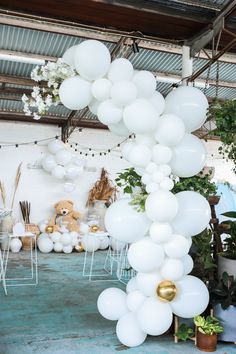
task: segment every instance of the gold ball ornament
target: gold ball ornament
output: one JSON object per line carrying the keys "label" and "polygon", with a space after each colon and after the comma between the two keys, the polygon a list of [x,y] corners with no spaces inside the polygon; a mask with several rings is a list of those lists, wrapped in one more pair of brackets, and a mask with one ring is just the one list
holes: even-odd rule
{"label": "gold ball ornament", "polygon": [[48,225],[47,227],[46,225],[45,231],[48,233],[53,233],[53,226]]}
{"label": "gold ball ornament", "polygon": [[79,243],[79,244],[75,246],[75,250],[79,253],[84,252],[84,249],[81,243]]}
{"label": "gold ball ornament", "polygon": [[158,284],[158,286],[156,290],[157,295],[160,300],[164,302],[168,302],[172,301],[175,297],[177,293],[176,285],[171,281],[167,280],[164,280]]}
{"label": "gold ball ornament", "polygon": [[94,233],[98,231],[99,229],[100,228],[96,225],[91,225],[90,227],[90,231]]}

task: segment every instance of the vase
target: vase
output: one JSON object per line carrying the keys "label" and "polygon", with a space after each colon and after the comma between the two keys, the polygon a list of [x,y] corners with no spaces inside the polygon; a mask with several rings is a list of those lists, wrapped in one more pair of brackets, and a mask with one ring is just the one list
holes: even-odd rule
{"label": "vase", "polygon": [[[12,215],[7,215],[9,216],[4,217],[1,222],[1,234],[5,234],[7,235],[11,233],[12,233],[13,226],[14,224],[14,220]],[[2,251],[3,250],[7,250],[9,241],[9,237],[5,237],[1,244]]]}
{"label": "vase", "polygon": [[94,208],[96,212],[96,214],[98,218],[99,224],[99,228],[101,231],[105,231],[105,226],[104,221],[105,215],[107,208],[105,204],[107,202],[104,200],[96,200],[94,203]]}
{"label": "vase", "polygon": [[206,352],[212,352],[216,351],[217,341],[217,334],[207,335],[209,334],[204,334],[197,330],[196,339],[196,345],[199,350]]}
{"label": "vase", "polygon": [[227,272],[229,275],[233,275],[236,280],[236,260],[227,258],[222,256],[218,255],[217,260],[218,265],[217,269],[218,271],[218,277],[221,278],[223,273],[223,272]]}
{"label": "vase", "polygon": [[224,331],[218,335],[219,340],[227,342],[236,342],[236,325],[235,321],[236,317],[236,306],[230,305],[226,310],[222,309],[221,304],[218,304],[213,307],[214,312],[214,316],[216,316],[220,321],[220,322],[224,329]]}

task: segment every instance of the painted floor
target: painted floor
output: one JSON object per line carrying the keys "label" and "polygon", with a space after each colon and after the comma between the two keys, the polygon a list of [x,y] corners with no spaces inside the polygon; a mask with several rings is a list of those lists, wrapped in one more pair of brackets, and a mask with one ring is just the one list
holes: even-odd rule
{"label": "painted floor", "polygon": [[[124,287],[121,283],[110,281],[90,282],[82,277],[82,270],[84,254],[75,253],[67,255],[63,254],[43,254],[39,253],[39,286],[8,287],[8,296],[5,296],[2,287],[0,287],[0,354],[107,354],[123,352],[129,354],[192,354],[201,352],[195,348],[192,342],[174,344],[172,335],[157,337],[149,337],[142,346],[134,348],[128,348],[120,344],[115,335],[115,322],[107,321],[100,316],[96,308],[96,299],[101,291],[110,286]],[[8,270],[8,276],[12,276],[17,269],[18,276],[25,274],[27,264],[25,258],[29,255],[22,252],[18,254],[11,254]],[[232,344],[219,344],[216,354],[236,354],[236,346]],[[97,252],[95,256],[96,266],[101,269],[106,252]]]}

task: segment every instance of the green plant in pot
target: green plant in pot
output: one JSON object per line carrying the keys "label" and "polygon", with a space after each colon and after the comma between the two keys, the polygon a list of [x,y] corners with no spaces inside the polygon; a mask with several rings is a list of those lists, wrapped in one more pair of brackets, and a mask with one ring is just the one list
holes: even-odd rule
{"label": "green plant in pot", "polygon": [[175,335],[179,340],[186,341],[189,339],[193,339],[194,335],[194,331],[193,328],[189,327],[186,323],[181,323],[174,335]]}
{"label": "green plant in pot", "polygon": [[217,342],[217,336],[218,334],[223,332],[224,328],[220,325],[220,321],[215,317],[211,316],[204,317],[199,315],[194,317],[194,322],[197,328],[196,333],[196,344],[197,346],[201,351],[212,352],[216,350]]}
{"label": "green plant in pot", "polygon": [[213,307],[214,313],[220,321],[224,327],[224,331],[219,337],[220,340],[230,342],[236,342],[236,320],[235,322],[236,316],[236,279],[231,275],[226,272],[224,272],[221,279],[217,282],[213,281],[209,283],[210,301]]}

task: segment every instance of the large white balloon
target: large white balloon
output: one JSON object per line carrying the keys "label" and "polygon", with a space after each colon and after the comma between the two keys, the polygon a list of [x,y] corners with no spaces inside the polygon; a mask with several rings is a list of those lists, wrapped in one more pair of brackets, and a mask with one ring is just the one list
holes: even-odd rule
{"label": "large white balloon", "polygon": [[43,169],[47,171],[47,172],[51,172],[56,166],[57,164],[54,156],[50,154],[48,155],[46,155],[42,160],[42,165]]}
{"label": "large white balloon", "polygon": [[146,299],[146,297],[143,293],[138,290],[136,290],[131,292],[127,295],[126,302],[127,306],[130,312],[136,312],[142,304]]}
{"label": "large white balloon", "polygon": [[75,68],[75,64],[74,60],[75,56],[75,50],[77,49],[78,45],[75,45],[67,49],[65,53],[63,54],[62,59],[65,63],[73,67],[74,68]]}
{"label": "large white balloon", "polygon": [[87,40],[79,44],[75,51],[75,56],[74,60],[76,69],[79,74],[84,78],[88,80],[95,80],[104,76],[107,72],[109,68],[111,61],[110,53],[108,49],[102,42],[94,40]]}
{"label": "large white balloon", "polygon": [[88,106],[88,107],[90,111],[91,112],[95,115],[97,115],[98,109],[99,106],[101,102],[97,100],[94,98],[93,97]]}
{"label": "large white balloon", "polygon": [[106,125],[115,124],[121,121],[123,112],[122,108],[119,107],[115,105],[113,101],[109,99],[104,101],[99,105],[97,114],[98,118],[102,123]]}
{"label": "large white balloon", "polygon": [[149,97],[149,101],[152,103],[156,110],[159,115],[160,115],[164,112],[165,106],[165,100],[161,93],[160,93],[157,91],[155,91],[153,95]]}
{"label": "large white balloon", "polygon": [[72,238],[70,234],[71,233],[64,233],[61,235],[60,242],[61,242],[63,246],[67,246],[67,245],[71,244]]}
{"label": "large white balloon", "polygon": [[167,146],[161,145],[162,144],[157,144],[152,147],[152,158],[155,163],[159,165],[162,164],[167,164],[171,161],[173,154],[172,149]]}
{"label": "large white balloon", "polygon": [[88,235],[84,235],[82,239],[82,245],[85,251],[90,252],[94,252],[98,250],[100,246],[100,241],[99,237]]}
{"label": "large white balloon", "polygon": [[187,237],[196,235],[203,231],[208,225],[211,217],[211,210],[208,202],[202,195],[197,192],[191,191],[185,191],[175,194],[178,201],[179,207],[178,212],[175,218],[172,223],[172,225],[176,233],[183,235]]}
{"label": "large white balloon", "polygon": [[138,290],[137,282],[136,280],[136,276],[132,278],[128,281],[128,282],[126,286],[126,290],[127,294],[136,290]]}
{"label": "large white balloon", "polygon": [[138,144],[136,143],[130,152],[128,156],[128,160],[136,167],[145,167],[151,160],[152,153],[150,148],[145,145]]}
{"label": "large white balloon", "polygon": [[148,217],[153,221],[164,222],[168,222],[174,219],[177,214],[178,210],[178,201],[175,195],[172,192],[160,190],[158,191],[150,194],[147,198],[145,204],[145,210],[147,214]]}
{"label": "large white balloon", "polygon": [[154,222],[151,224],[150,231],[149,229],[151,239],[155,242],[158,243],[168,242],[171,239],[172,235],[172,229],[171,224],[167,223]]}
{"label": "large white balloon", "polygon": [[142,70],[140,71],[139,71],[134,75],[132,80],[136,86],[138,91],[138,96],[141,97],[149,97],[153,95],[156,89],[156,81],[155,77],[151,72],[143,70]]}
{"label": "large white balloon", "polygon": [[202,126],[206,119],[206,115],[208,107],[208,102],[206,97],[201,90],[194,87],[186,86],[182,86],[174,90],[169,93],[166,98],[166,102],[165,113],[171,113],[175,114],[182,119],[185,125],[187,132],[191,132],[197,130]]}
{"label": "large white balloon", "polygon": [[127,243],[118,240],[111,237],[111,242],[110,240],[111,247],[113,251],[120,252],[125,248],[126,244]]}
{"label": "large white balloon", "polygon": [[184,267],[183,262],[179,259],[169,258],[165,258],[163,264],[160,269],[160,273],[163,278],[166,279],[175,281],[180,279],[184,274]]}
{"label": "large white balloon", "polygon": [[125,107],[123,114],[124,123],[129,130],[136,133],[144,134],[153,132],[157,128],[159,120],[159,116],[155,110],[153,106],[148,100],[141,98],[135,100],[130,104]]}
{"label": "large white balloon", "polygon": [[63,166],[57,165],[51,172],[52,176],[58,179],[63,179],[65,176],[65,172],[66,174],[65,168]]}
{"label": "large white balloon", "polygon": [[164,249],[167,256],[171,258],[181,258],[187,255],[189,251],[190,247],[188,240],[183,236],[179,235],[173,235],[171,239],[171,240],[164,244]]}
{"label": "large white balloon", "polygon": [[53,249],[54,245],[51,239],[49,237],[45,238],[47,237],[43,238],[37,243],[38,245],[39,250],[43,253],[50,253]]}
{"label": "large white balloon", "polygon": [[151,297],[146,300],[137,312],[136,316],[138,324],[144,332],[150,335],[154,335],[154,336],[162,334],[168,330],[172,323],[173,316],[170,305],[152,297]]}
{"label": "large white balloon", "polygon": [[125,292],[120,289],[116,288],[107,288],[100,294],[98,298],[97,303],[98,310],[103,317],[109,320],[119,320],[122,316],[128,312],[128,309],[126,304],[126,300],[127,296]]}
{"label": "large white balloon", "polygon": [[180,143],[173,148],[173,156],[171,160],[170,164],[172,171],[172,173],[180,177],[191,177],[200,172],[203,168],[205,164],[206,160],[206,150],[204,145],[200,139],[195,136],[187,133]]}
{"label": "large white balloon", "polygon": [[118,81],[120,82],[115,82],[112,86],[110,94],[115,104],[119,105],[124,106],[130,103],[136,99],[137,95],[137,89],[135,85],[130,81]]}
{"label": "large white balloon", "polygon": [[134,148],[135,144],[133,141],[129,141],[125,143],[122,148],[121,153],[122,151],[122,156],[126,159],[128,160],[129,155],[133,148]]}
{"label": "large white balloon", "polygon": [[119,58],[112,61],[108,73],[108,79],[113,82],[123,81],[127,81],[131,79],[133,75],[133,67],[131,63],[128,59],[123,58]]}
{"label": "large white balloon", "polygon": [[56,152],[55,157],[57,163],[64,166],[69,164],[70,163],[72,159],[72,155],[70,151],[66,149],[61,149]]}
{"label": "large white balloon", "polygon": [[161,144],[166,145],[170,147],[174,146],[180,143],[183,138],[185,134],[185,127],[183,122],[180,118],[173,114],[165,114],[160,118],[160,123],[156,132],[155,133],[155,137],[157,141]]}
{"label": "large white balloon", "polygon": [[91,89],[91,83],[90,83],[79,76],[74,76],[76,77],[71,77],[64,80],[61,85],[59,89],[59,94],[61,103],[66,107],[72,110],[79,110],[85,108],[90,102],[92,98]]}
{"label": "large white balloon", "polygon": [[178,316],[185,318],[191,318],[202,313],[206,308],[208,304],[209,300],[209,294],[206,285],[199,279],[193,276],[187,275],[182,279],[176,282],[177,292],[175,299],[171,302],[171,306],[174,313]]}
{"label": "large white balloon", "polygon": [[72,252],[73,248],[72,245],[65,245],[67,246],[63,246],[63,253],[64,253],[68,254]]}
{"label": "large white balloon", "polygon": [[135,141],[140,144],[145,145],[151,148],[153,146],[156,144],[154,136],[151,134],[136,134],[136,138]]}
{"label": "large white balloon", "polygon": [[56,139],[52,141],[48,144],[47,148],[51,154],[55,154],[58,150],[65,148],[67,146],[60,140]]}
{"label": "large white balloon", "polygon": [[145,340],[147,336],[147,334],[143,332],[140,328],[137,323],[136,316],[132,313],[127,313],[119,319],[119,320],[116,327],[116,333],[119,340],[123,345],[130,347],[135,347],[141,345]]}
{"label": "large white balloon", "polygon": [[147,296],[151,296],[156,297],[156,292],[158,285],[163,279],[158,272],[150,272],[146,273],[138,272],[136,276],[136,280],[138,288],[143,294]]}
{"label": "large white balloon", "polygon": [[108,79],[104,78],[100,78],[96,80],[95,80],[92,85],[91,88],[92,93],[95,98],[99,101],[102,101],[108,99],[110,95],[110,91],[112,86],[111,82]]}
{"label": "large white balloon", "polygon": [[109,124],[108,127],[110,131],[116,135],[120,136],[124,136],[125,137],[130,135],[131,133],[131,132],[125,125],[123,121],[123,120],[119,121],[118,123],[114,124]]}
{"label": "large white balloon", "polygon": [[55,242],[54,245],[53,250],[58,253],[62,252],[63,250],[63,245],[59,242]]}
{"label": "large white balloon", "polygon": [[134,242],[142,238],[147,233],[150,223],[145,213],[141,212],[137,212],[130,204],[130,198],[124,198],[117,201],[110,205],[106,212],[105,217],[105,226],[108,233],[113,237],[118,240],[129,243]]}
{"label": "large white balloon", "polygon": [[131,244],[128,253],[128,260],[132,268],[139,272],[151,272],[158,269],[162,265],[164,258],[164,251],[162,246],[158,245],[152,241],[148,236],[136,242]]}

